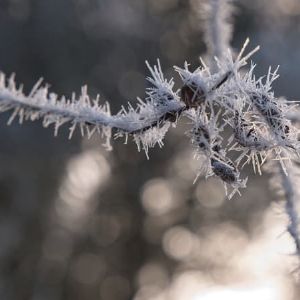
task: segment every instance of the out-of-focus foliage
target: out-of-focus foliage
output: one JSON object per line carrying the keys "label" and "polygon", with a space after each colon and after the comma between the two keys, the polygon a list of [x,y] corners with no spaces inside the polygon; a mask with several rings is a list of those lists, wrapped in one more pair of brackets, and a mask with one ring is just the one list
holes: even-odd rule
{"label": "out-of-focus foliage", "polygon": [[[183,137],[184,127],[171,134],[163,150],[150,152],[150,161],[131,144],[114,143],[115,152],[107,153],[97,138],[89,141],[77,137],[71,141],[66,140],[67,130],[54,139],[52,130],[45,130],[35,123],[5,127],[8,115],[1,115],[0,123],[0,298],[9,300],[30,299],[56,300],[81,299],[117,300],[130,299],[140,300],[191,299],[204,300],[227,299],[248,299],[281,300],[298,299],[299,291],[290,273],[294,258],[287,255],[294,250],[292,241],[282,230],[286,221],[282,211],[280,199],[268,188],[267,177],[253,177],[241,199],[237,197],[230,201],[225,200],[222,184],[216,179],[201,179],[193,186],[193,180],[197,172],[188,139]],[[197,66],[199,55],[205,53],[201,23],[194,7],[197,1],[167,0],[0,0],[0,69],[6,73],[17,72],[19,81],[29,88],[41,75],[57,93],[68,95],[86,83],[93,94],[99,93],[111,103],[114,112],[127,101],[143,95],[145,88],[145,58],[152,62],[159,56],[164,66],[182,65],[186,59]],[[259,68],[264,74],[269,64],[281,66],[280,73],[282,77],[276,84],[278,93],[294,99],[300,94],[298,81],[300,57],[299,25],[300,11],[298,0],[239,1],[236,13],[233,45],[239,45],[248,35],[252,42],[263,46],[257,59]]]}

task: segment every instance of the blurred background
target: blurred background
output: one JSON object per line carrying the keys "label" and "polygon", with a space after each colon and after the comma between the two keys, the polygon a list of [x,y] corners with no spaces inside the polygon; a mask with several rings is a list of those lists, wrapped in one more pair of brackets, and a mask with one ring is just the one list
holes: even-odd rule
{"label": "blurred background", "polygon": [[[106,152],[102,146],[103,141],[97,135],[90,140],[82,139],[78,133],[72,140],[67,140],[68,128],[63,129],[56,139],[53,135],[53,129],[43,129],[40,122],[6,126],[9,114],[0,114],[0,299],[7,300],[127,300],[234,300],[238,299],[287,300],[299,299],[300,293],[296,269],[298,265],[294,253],[294,244],[285,230],[287,222],[284,212],[282,200],[269,185],[269,175],[255,176],[250,168],[244,170],[244,176],[249,176],[248,188],[230,201],[226,200],[222,183],[214,178],[201,178],[193,184],[199,165],[193,158],[193,152],[183,126],[169,132],[162,149],[156,148],[150,152],[150,160],[142,153],[138,153],[134,142],[124,146],[122,139],[113,142],[113,152]],[[80,87],[87,83],[91,96],[100,94],[103,101],[108,100],[114,113],[128,101],[135,102],[136,96],[143,97],[147,85],[145,59],[153,63],[159,56],[166,75],[179,79],[172,69],[173,65],[183,66],[185,59],[197,68],[200,55],[206,56],[203,38],[203,23],[198,13],[202,1],[167,0],[0,0],[0,69],[7,74],[16,73],[18,82],[23,83],[27,92],[41,76],[49,84],[51,90],[66,96],[80,92]],[[299,74],[300,56],[300,0],[242,0],[235,3],[233,48],[237,50],[246,38],[250,37],[252,46],[261,45],[263,49],[254,57],[259,75],[266,72],[269,65],[280,66],[281,77],[275,85],[277,95],[295,99],[300,96]]]}

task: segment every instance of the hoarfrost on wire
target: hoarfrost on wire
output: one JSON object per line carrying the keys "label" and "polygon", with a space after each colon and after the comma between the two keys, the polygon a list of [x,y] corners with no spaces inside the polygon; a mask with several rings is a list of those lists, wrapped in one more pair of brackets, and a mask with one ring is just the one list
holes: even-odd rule
{"label": "hoarfrost on wire", "polygon": [[[144,150],[148,158],[149,149],[156,145],[163,146],[163,140],[171,125],[176,126],[182,116],[189,118],[192,129],[187,133],[196,152],[195,158],[206,156],[207,167],[199,169],[198,177],[204,171],[204,176],[216,176],[224,182],[225,187],[229,186],[232,190],[228,195],[229,199],[241,188],[246,186],[247,178],[240,178],[240,171],[246,163],[252,163],[254,170],[261,174],[261,165],[268,159],[275,159],[280,161],[282,168],[286,173],[285,160],[299,155],[298,130],[287,117],[296,107],[286,101],[275,97],[271,85],[278,77],[277,69],[273,71],[269,69],[266,76],[256,79],[254,73],[256,65],[252,64],[247,72],[241,70],[259,47],[244,55],[249,40],[247,39],[235,60],[229,49],[220,61],[216,58],[217,71],[213,72],[202,60],[202,65],[192,72],[186,62],[183,68],[175,66],[174,70],[178,73],[182,81],[181,89],[174,90],[174,79],[165,79],[159,59],[153,67],[146,61],[151,76],[146,78],[151,86],[147,88],[145,100],[139,99],[135,107],[130,102],[127,107],[122,107],[119,113],[112,115],[108,103],[100,104],[99,97],[91,99],[87,92],[87,87],[83,87],[81,94],[77,99],[75,95],[68,99],[49,92],[47,86],[42,86],[39,80],[27,96],[17,85],[13,76],[7,79],[4,74],[0,74],[0,112],[12,111],[8,124],[18,117],[20,124],[24,121],[42,119],[45,127],[54,124],[55,136],[62,125],[70,122],[70,139],[76,128],[80,129],[82,135],[86,135],[90,138],[96,132],[104,137],[106,149],[111,149],[111,138],[125,137],[125,142],[131,135],[136,143],[139,151]],[[228,141],[223,141],[222,132],[226,126],[231,128],[232,134]],[[240,153],[234,160],[229,158],[231,152]]]}

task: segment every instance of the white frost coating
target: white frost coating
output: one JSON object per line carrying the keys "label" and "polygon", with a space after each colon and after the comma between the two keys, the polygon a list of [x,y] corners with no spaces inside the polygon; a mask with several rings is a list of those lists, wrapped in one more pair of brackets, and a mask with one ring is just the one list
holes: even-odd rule
{"label": "white frost coating", "polygon": [[[299,219],[299,215],[300,203],[299,205],[300,190],[297,184],[300,180],[300,176],[299,165],[294,161],[290,161],[286,164],[286,170],[284,170],[279,162],[274,161],[267,166],[269,171],[272,175],[271,184],[273,189],[275,189],[280,195],[284,197],[285,201],[285,211],[288,218],[287,232],[289,233],[293,240],[295,245],[295,254],[300,257],[300,242]],[[285,171],[288,170],[288,176]]]}
{"label": "white frost coating", "polygon": [[[196,157],[205,156],[207,160],[207,166],[202,169],[205,176],[216,176],[222,180],[225,186],[229,185],[233,190],[229,197],[245,186],[247,179],[241,179],[240,172],[244,165],[251,162],[255,171],[261,172],[261,166],[267,158],[274,157],[279,160],[284,170],[284,161],[295,154],[299,154],[299,143],[297,139],[298,131],[286,117],[291,108],[288,103],[275,98],[272,89],[272,83],[278,77],[277,72],[270,69],[265,79],[261,78],[256,79],[254,75],[254,64],[249,71],[241,74],[240,68],[246,65],[249,58],[257,51],[258,47],[248,53],[244,54],[249,42],[248,38],[234,61],[231,51],[227,51],[222,61],[217,60],[217,71],[213,72],[205,64],[194,71],[190,71],[186,62],[184,68],[174,67],[182,79],[183,85],[180,90],[174,91],[174,80],[165,78],[159,60],[156,65],[152,67],[146,62],[151,75],[147,79],[151,86],[146,89],[146,96],[144,100],[139,99],[134,108],[129,102],[127,109],[123,107],[118,114],[112,116],[108,103],[100,106],[98,97],[94,100],[89,97],[85,86],[82,90],[81,94],[77,99],[74,94],[71,99],[59,98],[55,93],[49,93],[47,87],[42,87],[39,81],[27,96],[21,89],[16,86],[14,76],[7,80],[3,74],[0,75],[0,111],[12,110],[12,114],[8,121],[9,125],[17,117],[20,121],[42,119],[44,127],[54,124],[55,136],[60,127],[66,123],[70,124],[70,138],[78,127],[81,133],[90,137],[96,132],[101,134],[106,139],[105,146],[110,149],[110,141],[112,136],[126,138],[130,135],[136,143],[139,150],[144,150],[147,156],[150,148],[156,145],[163,146],[163,140],[171,125],[176,126],[179,118],[183,115],[187,116],[191,121],[192,129],[188,134],[196,151]],[[223,142],[222,132],[225,127],[233,132],[231,138]],[[229,151],[236,151],[240,153],[233,162],[230,158]]]}
{"label": "white frost coating", "polygon": [[[186,61],[183,68],[176,66],[174,68],[179,74],[184,85],[188,85],[195,95],[200,92],[206,97],[206,101],[213,101],[214,103],[219,102],[220,105],[224,105],[226,100],[228,100],[230,104],[234,101],[231,100],[232,96],[237,97],[234,95],[243,95],[244,92],[240,86],[244,86],[243,81],[247,81],[248,77],[240,75],[239,72],[241,68],[247,65],[248,61],[260,48],[259,45],[248,53],[244,54],[249,43],[249,39],[246,39],[235,61],[230,50],[226,51],[223,61],[217,60],[218,64],[214,73],[202,60],[202,66],[193,71],[189,71],[189,65]],[[248,75],[252,78],[252,72]],[[233,80],[234,77],[237,80]]]}
{"label": "white frost coating", "polygon": [[149,156],[148,154],[149,148],[153,148],[157,143],[161,148],[164,145],[163,140],[168,130],[169,130],[170,124],[171,123],[167,122],[161,127],[156,126],[148,130],[143,133],[139,133],[134,135],[134,139],[138,147],[139,152],[141,149],[145,151],[147,157],[149,160]]}
{"label": "white frost coating", "polygon": [[290,165],[287,170],[288,172],[288,177],[285,172],[280,165],[280,173],[282,180],[282,187],[284,191],[286,199],[286,204],[285,206],[287,215],[289,216],[289,223],[287,229],[289,233],[295,242],[296,254],[300,257],[300,239],[298,209],[299,209],[298,205],[299,205],[298,201],[300,196],[299,191],[294,183],[299,182],[300,177],[299,175],[299,171],[295,165]]}
{"label": "white frost coating", "polygon": [[73,95],[72,99],[68,100],[64,97],[59,100],[57,95],[53,93],[49,93],[47,87],[40,87],[40,82],[37,83],[28,96],[25,95],[21,89],[16,87],[14,77],[10,77],[7,84],[4,74],[0,74],[0,111],[3,112],[9,110],[14,110],[8,121],[9,125],[18,116],[20,124],[25,120],[29,120],[33,121],[38,119],[43,118],[43,124],[46,128],[51,124],[55,123],[55,134],[57,134],[60,126],[67,122],[71,122],[70,137],[71,137],[76,127],[79,126],[83,135],[87,133],[89,136],[97,129],[104,129],[100,132],[107,138],[106,146],[110,148],[109,141],[112,132],[108,129],[113,121],[110,115],[109,105],[107,104],[100,106],[97,99],[92,102],[88,96],[86,87],[82,88],[82,93],[77,101]]}
{"label": "white frost coating", "polygon": [[233,9],[232,0],[198,0],[199,13],[204,16],[205,24],[205,28],[204,35],[210,60],[210,65],[213,73],[217,71],[217,67],[216,63],[215,58],[217,58],[221,61],[223,61],[225,53],[230,47],[230,42],[232,34],[232,24],[231,17]]}
{"label": "white frost coating", "polygon": [[0,73],[0,112],[11,110],[13,111],[8,121],[9,125],[18,116],[20,124],[25,120],[29,120],[33,121],[42,118],[44,127],[54,124],[56,136],[61,125],[67,123],[71,123],[70,132],[70,139],[76,128],[80,128],[82,135],[86,135],[90,138],[96,131],[106,138],[105,146],[110,149],[110,141],[112,133],[112,129],[116,129],[116,135],[125,134],[136,134],[140,137],[134,139],[150,144],[144,144],[142,148],[147,149],[155,144],[155,134],[151,134],[152,138],[143,138],[143,133],[148,135],[147,131],[154,126],[158,127],[155,131],[157,134],[157,142],[161,143],[162,136],[165,136],[160,131],[164,132],[164,129],[160,129],[161,125],[167,122],[165,115],[171,111],[175,116],[184,106],[179,100],[178,93],[172,91],[174,84],[172,79],[168,82],[164,77],[158,60],[158,65],[152,69],[147,62],[149,69],[153,77],[148,78],[153,87],[147,89],[147,97],[145,101],[140,100],[135,110],[129,103],[128,109],[122,108],[121,112],[116,115],[111,115],[108,102],[100,106],[98,97],[94,100],[88,96],[86,87],[82,87],[82,92],[77,100],[74,94],[70,100],[63,97],[59,98],[55,93],[49,93],[48,87],[41,87],[41,80],[35,85],[29,95],[25,95],[21,88],[17,87],[13,75],[7,81],[4,74]]}
{"label": "white frost coating", "polygon": [[184,85],[191,86],[194,90],[195,88],[194,92],[195,94],[199,92],[199,91],[203,91],[204,94],[207,94],[208,88],[208,84],[211,80],[211,75],[209,69],[204,67],[205,68],[198,68],[194,71],[192,73],[189,69],[189,64],[185,61],[184,68],[182,68],[175,66],[175,71],[177,71],[180,76],[182,81]]}
{"label": "white frost coating", "polygon": [[173,78],[169,80],[167,80],[164,76],[159,59],[157,61],[157,65],[156,65],[152,68],[148,62],[146,60],[146,64],[150,72],[152,77],[147,77],[147,79],[153,86],[154,87],[147,88],[147,92],[146,92],[149,98],[153,101],[157,103],[161,103],[165,102],[164,104],[168,103],[168,101],[173,101],[171,100],[179,101],[180,99],[179,94],[178,96],[178,91],[174,92],[173,89],[175,84]]}
{"label": "white frost coating", "polygon": [[[194,125],[189,134],[192,144],[196,148],[195,157],[203,160],[203,156],[205,157],[204,162],[201,166],[197,175],[196,179],[202,174],[204,173],[206,177],[215,176],[219,177],[223,181],[226,193],[226,194],[230,200],[235,193],[239,193],[239,189],[246,187],[247,178],[242,180],[240,177],[240,173],[233,162],[227,156],[226,150],[222,146],[222,138],[220,135],[221,128],[218,123],[219,112],[216,116],[213,109],[209,118],[202,109],[193,110],[185,113]],[[229,194],[228,192],[227,185],[231,186],[232,190]]]}

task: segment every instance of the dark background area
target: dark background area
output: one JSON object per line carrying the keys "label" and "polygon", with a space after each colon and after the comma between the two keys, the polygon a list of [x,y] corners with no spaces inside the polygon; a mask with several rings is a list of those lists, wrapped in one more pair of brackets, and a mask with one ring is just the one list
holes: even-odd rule
{"label": "dark background area", "polygon": [[[77,133],[72,140],[68,140],[68,127],[63,128],[58,137],[54,138],[52,128],[43,129],[40,122],[6,125],[10,113],[0,114],[0,299],[7,300],[31,299],[36,300],[84,299],[115,300],[131,299],[140,300],[183,300],[248,299],[283,300],[298,299],[299,294],[291,270],[294,265],[294,258],[286,254],[293,252],[293,242],[283,233],[286,223],[280,199],[268,185],[268,176],[255,176],[249,167],[245,172],[249,179],[248,188],[230,201],[226,200],[222,184],[216,179],[200,179],[193,185],[198,166],[188,139],[184,134],[186,129],[184,125],[170,131],[162,149],[156,148],[150,151],[150,160],[137,151],[134,142],[124,145],[122,140],[113,141],[113,152],[106,152],[98,135],[87,141]],[[145,59],[153,63],[160,58],[165,74],[174,78],[179,88],[179,79],[172,69],[174,65],[182,66],[185,61],[198,68],[200,55],[205,56],[205,46],[203,40],[203,23],[197,12],[201,7],[201,1],[168,0],[0,0],[0,69],[7,75],[14,73],[27,92],[41,76],[50,86],[50,90],[69,97],[73,91],[79,94],[81,86],[88,84],[90,96],[100,94],[102,101],[109,101],[114,113],[129,101],[134,103],[137,96],[144,97],[147,73]],[[249,36],[253,48],[259,43],[263,48],[254,58],[258,74],[266,73],[268,66],[280,66],[281,77],[275,85],[277,96],[283,95],[294,100],[300,95],[299,75],[300,55],[300,3],[296,0],[235,1],[233,49],[238,49]]]}

